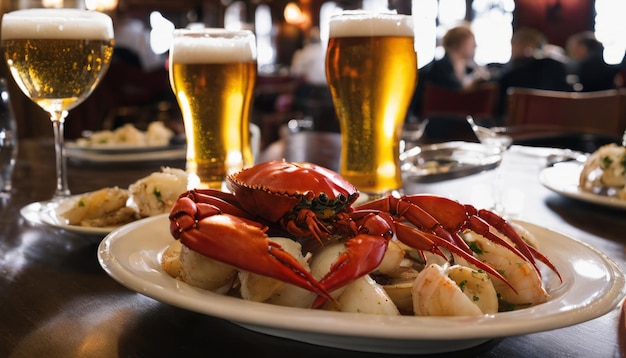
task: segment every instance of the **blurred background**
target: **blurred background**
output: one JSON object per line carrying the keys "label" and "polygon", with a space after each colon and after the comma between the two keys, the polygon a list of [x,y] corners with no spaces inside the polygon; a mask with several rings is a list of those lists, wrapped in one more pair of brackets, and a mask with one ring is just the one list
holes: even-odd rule
{"label": "blurred background", "polygon": [[[279,138],[281,129],[294,118],[319,130],[338,131],[325,81],[323,65],[328,29],[328,17],[335,12],[360,6],[373,8],[389,7],[414,16],[417,36],[416,42],[419,68],[444,55],[440,40],[447,30],[461,23],[469,24],[476,37],[475,62],[479,65],[507,64],[511,55],[511,37],[515,29],[525,27],[535,28],[544,34],[548,43],[558,52],[563,50],[570,35],[590,30],[604,46],[604,60],[610,64],[621,64],[626,47],[626,23],[623,19],[626,2],[619,0],[420,0],[411,2],[406,0],[334,0],[48,0],[1,0],[2,13],[24,8],[43,7],[77,7],[107,12],[114,20],[116,48],[112,64],[102,83],[89,99],[71,112],[66,123],[67,139],[77,138],[87,131],[114,128],[130,121],[139,127],[153,120],[163,120],[175,128],[180,125],[180,114],[169,85],[167,69],[167,55],[172,29],[199,26],[253,30],[257,37],[259,74],[253,111],[253,121],[261,127],[264,146]],[[51,131],[46,114],[22,95],[13,82],[8,80],[20,137],[51,137]],[[0,76],[9,78],[5,63],[1,61]]]}

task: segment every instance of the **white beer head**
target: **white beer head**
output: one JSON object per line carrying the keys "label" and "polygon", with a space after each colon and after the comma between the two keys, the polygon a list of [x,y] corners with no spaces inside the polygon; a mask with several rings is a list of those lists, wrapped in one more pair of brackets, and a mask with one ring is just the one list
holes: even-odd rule
{"label": "white beer head", "polygon": [[3,40],[18,39],[78,39],[101,40],[110,40],[114,38],[112,21],[110,17],[104,13],[74,9],[30,9],[26,10],[19,10],[5,14],[2,19],[2,25],[1,36]]}
{"label": "white beer head", "polygon": [[389,13],[359,11],[345,11],[340,14],[330,17],[329,33],[329,37],[333,38],[344,37],[360,37],[383,36],[392,36],[413,37],[414,35],[412,16]]}
{"label": "white beer head", "polygon": [[170,52],[170,62],[180,64],[184,63],[189,64],[209,64],[241,62],[251,62],[256,61],[256,47],[254,35],[252,32],[246,30],[238,31],[232,31],[221,29],[178,29],[174,31],[174,35]]}

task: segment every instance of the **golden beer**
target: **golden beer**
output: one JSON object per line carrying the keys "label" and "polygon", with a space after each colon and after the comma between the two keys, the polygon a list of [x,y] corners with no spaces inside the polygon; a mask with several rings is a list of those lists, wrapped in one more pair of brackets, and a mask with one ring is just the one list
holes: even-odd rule
{"label": "golden beer", "polygon": [[[250,110],[257,73],[256,57],[254,51],[254,36],[249,32],[239,32],[232,39],[228,31],[208,29],[206,30],[182,31],[188,35],[186,39],[176,38],[170,53],[170,81],[182,112],[187,140],[187,171],[198,177],[201,187],[221,189],[226,176],[253,164],[253,156],[250,144],[249,119]],[[197,31],[208,31],[209,35],[198,34]]]}
{"label": "golden beer", "polygon": [[340,174],[355,185],[360,191],[374,198],[402,189],[402,179],[399,160],[399,144],[402,128],[417,80],[417,58],[414,48],[414,40],[411,17],[403,15],[366,15],[362,14],[340,15],[330,19],[330,36],[326,58],[327,77],[337,115],[339,119],[342,139],[342,149]]}
{"label": "golden beer", "polygon": [[54,136],[54,144],[56,161],[57,183],[53,199],[60,199],[70,195],[67,178],[66,159],[64,152],[64,123],[69,110],[80,104],[90,95],[106,72],[113,55],[114,36],[112,18],[101,12],[59,8],[57,9],[28,9],[15,11],[4,14],[2,18],[1,43],[4,58],[15,81],[25,95],[50,114]]}
{"label": "golden beer", "polygon": [[5,58],[11,72],[21,90],[46,111],[57,110],[70,110],[86,99],[96,86],[108,67],[113,53],[113,40],[57,39],[4,39],[2,45]]}

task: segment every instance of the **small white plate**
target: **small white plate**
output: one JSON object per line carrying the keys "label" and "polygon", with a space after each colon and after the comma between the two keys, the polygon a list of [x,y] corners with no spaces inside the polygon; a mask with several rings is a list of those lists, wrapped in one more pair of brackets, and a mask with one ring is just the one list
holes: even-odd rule
{"label": "small white plate", "polygon": [[107,163],[120,163],[139,162],[152,161],[175,160],[184,160],[186,157],[186,148],[179,146],[169,147],[144,147],[140,150],[121,150],[87,150],[69,147],[66,147],[66,155],[71,160],[82,162]]}
{"label": "small white plate", "polygon": [[591,203],[608,207],[626,210],[626,200],[622,200],[618,198],[600,195],[584,191],[579,187],[579,178],[583,167],[583,163],[575,161],[567,162],[557,163],[550,167],[545,168],[540,172],[539,179],[542,185],[551,190],[557,193],[567,197]]}
{"label": "small white plate", "polygon": [[67,142],[65,145],[66,150],[72,152],[83,152],[107,154],[124,154],[148,152],[164,151],[183,148],[185,145],[162,145],[156,146],[121,144],[100,144],[80,145],[75,142]]}
{"label": "small white plate", "polygon": [[217,294],[188,285],[167,275],[161,268],[160,257],[165,248],[172,242],[167,215],[161,215],[135,222],[114,230],[99,244],[98,255],[100,264],[109,275],[130,289],[168,304],[231,321],[246,328],[266,334],[319,345],[359,351],[420,354],[456,351],[475,346],[492,338],[533,333],[569,326],[602,316],[616,307],[625,295],[625,276],[615,262],[591,246],[553,231],[531,224],[519,222],[537,237],[542,250],[558,268],[563,282],[551,271],[544,272],[544,283],[550,296],[547,302],[527,309],[490,315],[463,317],[436,317],[384,316],[294,308],[254,302]]}
{"label": "small white plate", "polygon": [[114,227],[88,227],[68,224],[67,221],[61,214],[70,209],[84,194],[76,195],[57,201],[34,202],[23,207],[20,211],[22,217],[34,224],[41,224],[79,234],[105,236],[116,228]]}

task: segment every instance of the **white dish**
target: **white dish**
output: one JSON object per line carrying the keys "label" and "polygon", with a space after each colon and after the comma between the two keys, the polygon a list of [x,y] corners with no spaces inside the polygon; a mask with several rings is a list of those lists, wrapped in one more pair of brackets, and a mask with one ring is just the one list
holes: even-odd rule
{"label": "white dish", "polygon": [[180,147],[146,147],[142,150],[113,150],[111,151],[74,149],[70,147],[66,148],[66,155],[71,160],[82,162],[107,163],[120,163],[139,162],[152,161],[175,160],[184,160],[186,156],[186,148]]}
{"label": "white dish", "polygon": [[67,142],[65,145],[66,150],[74,152],[88,152],[106,154],[123,154],[147,152],[164,151],[166,150],[179,149],[183,147],[182,145],[164,145],[154,146],[142,145],[120,144],[98,144],[80,145],[75,142]]}
{"label": "white dish", "polygon": [[42,202],[35,202],[27,205],[21,208],[20,212],[23,218],[34,224],[41,224],[79,234],[104,236],[112,231],[115,227],[88,227],[68,224],[66,219],[60,215],[69,209],[85,194],[72,196],[57,202],[50,201]]}
{"label": "white dish", "polygon": [[579,179],[583,166],[581,162],[572,161],[568,162],[557,163],[550,167],[544,168],[540,173],[539,180],[545,187],[557,193],[567,197],[599,205],[626,210],[626,200],[622,200],[618,198],[601,195],[583,191],[579,186]]}
{"label": "white dish", "polygon": [[190,286],[170,277],[161,269],[159,258],[165,248],[172,242],[167,215],[160,215],[123,226],[110,233],[100,244],[98,254],[100,264],[109,275],[130,289],[168,304],[231,321],[246,328],[266,334],[319,345],[352,350],[392,353],[430,353],[456,351],[474,346],[493,338],[539,332],[577,324],[603,315],[617,306],[625,292],[624,274],[614,262],[602,253],[586,244],[541,227],[526,223],[521,223],[537,237],[543,251],[559,269],[563,282],[550,271],[545,272],[544,278],[550,297],[548,302],[534,307],[517,311],[472,317],[434,317],[382,316],[324,311],[284,307],[247,301],[217,294]]}

